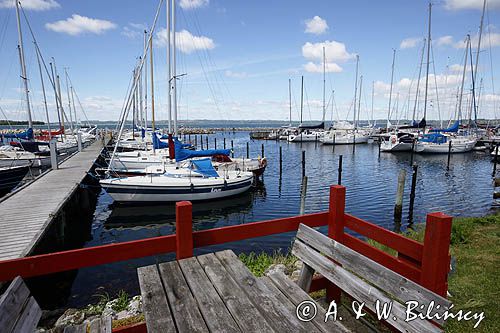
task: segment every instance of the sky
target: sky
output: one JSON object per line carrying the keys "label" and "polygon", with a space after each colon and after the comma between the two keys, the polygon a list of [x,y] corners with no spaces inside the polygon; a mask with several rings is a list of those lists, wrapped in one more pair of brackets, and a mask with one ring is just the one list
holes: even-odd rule
{"label": "sky", "polygon": [[[403,0],[369,1],[300,0],[250,1],[218,0],[176,0],[177,76],[178,119],[257,120],[289,120],[289,79],[292,87],[292,121],[300,121],[301,77],[305,77],[302,120],[321,120],[323,115],[323,46],[325,50],[326,85],[326,120],[352,119],[356,77],[356,59],[359,55],[357,91],[361,119],[387,119],[389,112],[391,120],[404,119],[423,117],[426,59],[424,55],[420,83],[417,82],[424,42],[428,27],[428,1]],[[29,32],[28,21],[47,65],[54,58],[60,76],[63,104],[67,107],[67,95],[64,71],[68,73],[77,96],[76,109],[78,119],[86,117],[95,120],[117,120],[122,109],[134,68],[143,52],[144,30],[150,30],[159,2],[155,0],[91,0],[81,1],[59,0],[20,0],[23,11],[21,21],[29,86],[34,120],[46,120],[36,54],[32,37]],[[428,85],[427,119],[451,120],[456,117],[458,94],[462,81],[466,35],[471,34],[472,60],[475,65],[483,0],[442,0],[432,3],[431,40]],[[0,0],[0,119],[27,120],[26,105],[20,74],[16,18],[13,0]],[[496,118],[500,113],[500,0],[488,0],[481,45],[475,93],[479,100],[478,118]],[[168,79],[166,45],[166,6],[163,2],[153,36],[155,107],[157,119],[167,119]],[[462,102],[462,116],[470,111],[472,85],[470,54],[467,63]],[[57,119],[54,95],[45,75],[50,120]],[[148,81],[147,110],[151,110],[151,85]],[[395,49],[393,88],[390,95],[391,69]],[[150,80],[148,55],[147,80]]]}

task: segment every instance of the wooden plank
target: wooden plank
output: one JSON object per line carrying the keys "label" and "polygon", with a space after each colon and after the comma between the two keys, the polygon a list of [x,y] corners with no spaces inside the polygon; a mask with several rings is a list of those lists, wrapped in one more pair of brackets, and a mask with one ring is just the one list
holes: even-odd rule
{"label": "wooden plank", "polygon": [[274,332],[274,330],[250,300],[245,292],[239,286],[229,274],[221,263],[213,253],[196,257],[200,264],[213,285],[216,289],[235,321],[243,332]]}
{"label": "wooden plank", "polygon": [[309,332],[314,331],[315,327],[310,323],[299,321],[295,314],[295,311],[291,311],[274,296],[269,294],[269,289],[251,273],[237,257],[232,251],[228,250],[215,253],[216,257],[220,260],[228,272],[245,292],[253,303],[266,318],[271,326],[278,332],[287,332],[292,331]]}
{"label": "wooden plank", "polygon": [[330,281],[339,287],[354,298],[363,302],[370,311],[376,312],[376,303],[378,300],[382,304],[392,304],[392,310],[391,315],[393,314],[396,320],[390,320],[388,323],[403,332],[442,332],[429,321],[419,319],[408,322],[404,321],[406,315],[405,313],[406,309],[399,303],[388,297],[380,291],[338,265],[306,245],[299,240],[296,240],[293,246],[292,253],[308,264]]}
{"label": "wooden plank", "polygon": [[165,289],[166,294],[178,332],[209,332],[195,300],[179,267],[177,261],[159,264],[159,270]]}
{"label": "wooden plank", "polygon": [[146,324],[149,332],[176,332],[174,323],[167,300],[162,284],[158,270],[155,264],[150,266],[142,267],[137,269],[143,305],[143,312],[145,316]]}
{"label": "wooden plank", "polygon": [[308,265],[303,263],[299,278],[297,282],[298,286],[304,291],[309,292],[312,281],[312,280],[314,273],[314,269],[313,269]]}
{"label": "wooden plank", "polygon": [[101,323],[100,322],[101,331],[99,332],[104,333],[111,333],[112,331],[112,317],[110,316],[100,317]]}
{"label": "wooden plank", "polygon": [[[288,278],[281,272],[274,272],[268,276],[272,283],[296,306],[307,300],[314,302],[312,298],[296,284]],[[344,332],[350,332],[341,322],[330,320],[325,323],[326,311],[322,306],[317,305],[317,316],[311,321],[315,326],[323,332]]]}
{"label": "wooden plank", "polygon": [[25,304],[30,293],[22,278],[16,277],[11,283],[5,292],[0,299],[0,332],[9,332],[11,331]]}
{"label": "wooden plank", "polygon": [[428,304],[432,301],[446,309],[450,306],[451,302],[444,298],[408,279],[390,270],[374,261],[331,239],[317,231],[305,225],[301,225],[297,234],[297,238],[325,255],[339,263],[348,270],[354,273],[383,290],[393,295],[398,299],[404,302],[412,300],[416,300],[421,304]]}
{"label": "wooden plank", "polygon": [[87,333],[87,323],[83,323],[79,325],[74,325],[66,326],[64,329],[64,333]]}
{"label": "wooden plank", "polygon": [[100,318],[94,318],[90,323],[89,327],[88,329],[89,333],[100,333],[101,331],[101,322]]}
{"label": "wooden plank", "polygon": [[214,287],[205,273],[205,272],[196,258],[192,257],[187,259],[180,260],[178,263],[193,294],[206,324],[211,332],[241,332],[241,331]]}
{"label": "wooden plank", "polygon": [[35,297],[30,297],[20,316],[18,318],[15,326],[12,332],[14,333],[18,333],[33,332],[36,328],[42,314],[42,311],[38,304],[34,298]]}

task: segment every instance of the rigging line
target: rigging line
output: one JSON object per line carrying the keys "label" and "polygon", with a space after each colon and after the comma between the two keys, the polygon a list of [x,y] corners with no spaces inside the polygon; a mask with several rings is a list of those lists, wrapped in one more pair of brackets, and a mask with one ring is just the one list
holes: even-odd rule
{"label": "rigging line", "polygon": [[[8,68],[6,78],[3,83],[2,87],[0,91],[0,100],[1,100],[6,88],[6,85],[9,80],[7,79],[10,75],[12,70],[14,61],[15,61],[15,57],[13,55],[12,57],[8,57],[11,59]],[[17,52],[17,50],[13,49],[12,51],[13,53]]]}
{"label": "rigging line", "polygon": [[0,36],[1,36],[0,41],[0,50],[2,49],[5,39],[7,30],[9,23],[11,15],[11,11],[7,11],[5,17],[6,15],[6,19],[3,21],[4,23],[0,31],[1,31]]}
{"label": "rigging line", "polygon": [[73,88],[73,92],[76,97],[77,100],[81,110],[82,111],[84,115],[88,126],[90,127],[90,122],[86,112],[82,104],[76,91],[76,90],[75,86],[74,86],[70,76],[68,75],[69,82],[70,84]]}
{"label": "rigging line", "polygon": [[435,64],[433,48],[432,44],[431,43],[430,49],[432,57],[432,61],[434,76],[435,85],[436,95],[436,100],[438,112],[439,119],[441,124],[440,124],[442,128],[442,119],[440,109],[439,97],[437,81],[436,75]]}
{"label": "rigging line", "polygon": [[[488,8],[486,8],[486,12],[488,24],[487,26],[488,32],[489,48],[490,68],[492,91],[493,95],[495,96],[496,93],[495,88],[493,71],[492,48],[490,21]],[[497,101],[494,97],[493,99],[493,104],[494,118],[497,119],[496,106]]]}

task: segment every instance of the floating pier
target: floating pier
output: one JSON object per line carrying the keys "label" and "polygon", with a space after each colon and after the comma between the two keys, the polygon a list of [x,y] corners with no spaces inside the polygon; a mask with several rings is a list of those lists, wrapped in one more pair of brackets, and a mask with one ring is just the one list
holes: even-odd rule
{"label": "floating pier", "polygon": [[103,148],[102,142],[96,140],[91,146],[62,162],[57,170],[52,170],[19,191],[15,193],[0,203],[0,260],[4,260],[20,258],[31,254],[63,207],[73,195],[85,178],[99,156]]}

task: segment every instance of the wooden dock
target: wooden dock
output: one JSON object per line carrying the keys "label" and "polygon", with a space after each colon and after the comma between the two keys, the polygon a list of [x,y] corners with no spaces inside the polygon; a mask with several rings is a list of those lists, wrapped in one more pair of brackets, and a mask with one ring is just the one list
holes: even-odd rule
{"label": "wooden dock", "polygon": [[72,195],[86,176],[101,152],[103,147],[101,141],[97,141],[82,151],[69,158],[59,165],[59,169],[50,171],[29,185],[0,203],[0,260],[4,260],[20,258],[30,254],[43,236],[45,231],[52,222],[54,217]]}

